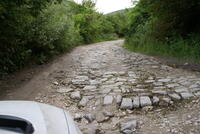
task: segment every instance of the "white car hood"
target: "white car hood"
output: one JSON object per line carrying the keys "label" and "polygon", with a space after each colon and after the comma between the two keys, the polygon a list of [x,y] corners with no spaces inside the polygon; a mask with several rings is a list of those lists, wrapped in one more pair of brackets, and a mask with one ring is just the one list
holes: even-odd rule
{"label": "white car hood", "polygon": [[[64,111],[64,110],[48,105],[35,102],[23,101],[0,101],[0,115],[4,115],[13,116],[17,117],[22,118],[32,123],[32,124],[34,128],[34,133],[32,134],[81,134],[79,130],[80,129],[77,129],[74,123],[69,114]],[[2,130],[2,133],[0,129],[0,134],[8,134]],[[11,134],[13,133],[8,133]]]}

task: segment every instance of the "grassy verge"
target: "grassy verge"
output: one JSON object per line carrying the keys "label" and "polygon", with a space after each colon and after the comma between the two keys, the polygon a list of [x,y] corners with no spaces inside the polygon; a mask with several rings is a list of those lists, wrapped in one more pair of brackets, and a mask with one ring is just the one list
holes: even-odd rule
{"label": "grassy verge", "polygon": [[175,58],[179,60],[187,61],[191,63],[200,63],[200,38],[192,36],[193,37],[191,37],[187,39],[177,39],[166,42],[157,41],[153,40],[144,40],[137,42],[132,41],[134,40],[130,41],[135,43],[126,42],[124,45],[124,47],[131,51],[139,52],[154,55],[158,55],[167,57],[171,57]]}

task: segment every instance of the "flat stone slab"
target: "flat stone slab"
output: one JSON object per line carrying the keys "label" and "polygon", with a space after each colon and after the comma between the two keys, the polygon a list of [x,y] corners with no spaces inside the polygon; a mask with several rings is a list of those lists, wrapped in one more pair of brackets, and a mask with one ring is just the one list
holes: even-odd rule
{"label": "flat stone slab", "polygon": [[178,93],[188,92],[188,89],[186,88],[175,88],[175,92]]}
{"label": "flat stone slab", "polygon": [[156,86],[163,86],[163,83],[161,82],[154,82],[153,85]]}
{"label": "flat stone slab", "polygon": [[117,75],[119,73],[115,72],[105,72],[104,75]]}
{"label": "flat stone slab", "polygon": [[133,100],[133,108],[139,108],[140,106],[140,98],[138,97],[134,97]]}
{"label": "flat stone slab", "polygon": [[118,78],[117,77],[116,82],[126,82],[128,80],[124,78]]}
{"label": "flat stone slab", "polygon": [[109,105],[113,103],[113,96],[106,96],[105,95],[103,104],[105,105]]}
{"label": "flat stone slab", "polygon": [[146,96],[142,96],[141,98],[140,96],[140,103],[141,107],[150,106],[152,106],[152,103],[150,97]]}
{"label": "flat stone slab", "polygon": [[90,86],[92,85],[88,86],[85,86],[83,89],[83,90],[94,91],[96,90],[96,86]]}
{"label": "flat stone slab", "polygon": [[162,82],[166,83],[171,81],[171,79],[165,78],[167,79],[162,78],[164,79],[159,79],[158,82]]}
{"label": "flat stone slab", "polygon": [[97,85],[101,83],[100,81],[94,80],[90,80],[90,84],[93,85]]}
{"label": "flat stone slab", "polygon": [[166,85],[168,88],[172,88],[180,86],[179,84],[175,83],[174,84],[170,84]]}
{"label": "flat stone slab", "polygon": [[112,89],[108,88],[104,89],[101,89],[100,92],[102,94],[106,94],[110,93]]}
{"label": "flat stone slab", "polygon": [[130,111],[133,107],[132,99],[130,98],[123,98],[122,101],[120,108],[126,110],[126,109],[130,109]]}
{"label": "flat stone slab", "polygon": [[60,88],[56,91],[59,93],[67,93],[73,91],[75,89],[69,88],[61,87],[63,88]]}
{"label": "flat stone slab", "polygon": [[181,97],[184,99],[188,99],[194,96],[192,93],[186,92],[182,92],[184,93],[180,93]]}
{"label": "flat stone slab", "polygon": [[155,80],[146,80],[145,83],[151,83],[155,82]]}
{"label": "flat stone slab", "polygon": [[167,95],[174,101],[182,100],[181,99],[181,98],[178,94],[174,93],[170,94]]}
{"label": "flat stone slab", "polygon": [[80,91],[75,91],[77,92],[73,92],[70,97],[73,99],[75,99],[80,100],[81,98],[81,96]]}
{"label": "flat stone slab", "polygon": [[153,90],[152,93],[155,94],[163,95],[167,95],[167,91],[163,90]]}

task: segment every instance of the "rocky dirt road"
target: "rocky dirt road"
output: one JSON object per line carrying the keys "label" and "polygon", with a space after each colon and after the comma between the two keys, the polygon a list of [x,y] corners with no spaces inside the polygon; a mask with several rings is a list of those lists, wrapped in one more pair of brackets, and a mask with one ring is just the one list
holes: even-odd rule
{"label": "rocky dirt road", "polygon": [[7,82],[1,80],[1,100],[13,99],[18,100],[32,100],[50,104],[63,108],[71,113],[84,134],[93,134],[97,133],[104,134],[118,134],[122,133],[129,134],[200,134],[200,74],[196,72],[190,72],[185,70],[173,68],[163,64],[157,59],[153,57],[127,51],[122,46],[124,40],[118,40],[93,44],[85,46],[81,46],[76,48],[70,53],[58,58],[51,63],[33,73],[28,72],[25,76],[19,73]]}

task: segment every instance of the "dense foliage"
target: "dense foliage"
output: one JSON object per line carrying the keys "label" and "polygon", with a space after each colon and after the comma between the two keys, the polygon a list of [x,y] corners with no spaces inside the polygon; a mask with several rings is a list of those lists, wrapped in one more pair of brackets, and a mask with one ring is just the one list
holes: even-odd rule
{"label": "dense foliage", "polygon": [[127,47],[136,51],[140,51],[154,54],[158,54],[176,57],[183,59],[196,61],[200,61],[200,25],[199,27],[200,19],[200,1],[196,0],[158,0],[154,1],[146,0],[140,0],[136,6],[129,11],[129,30],[126,36],[126,45]]}
{"label": "dense foliage", "polygon": [[33,62],[43,63],[51,56],[70,49],[75,46],[81,44],[95,42],[105,40],[117,39],[117,36],[114,32],[113,26],[110,21],[108,21],[104,15],[96,12],[95,8],[95,4],[90,0],[84,0],[82,4],[78,4],[72,1],[66,0],[15,0],[17,1],[11,0],[7,1],[3,0],[0,3],[0,69],[0,74],[12,72],[17,70],[23,67],[27,64]]}
{"label": "dense foliage", "polygon": [[123,10],[115,11],[115,12],[107,14],[106,17],[106,19],[110,22],[114,29],[114,33],[115,33],[120,37],[124,37],[128,31],[128,15],[127,15],[129,11],[129,9],[125,9]]}

